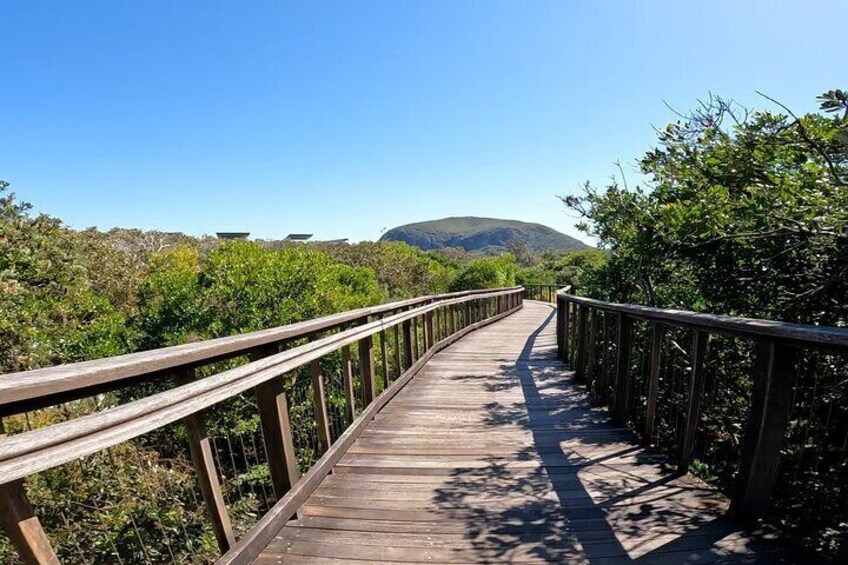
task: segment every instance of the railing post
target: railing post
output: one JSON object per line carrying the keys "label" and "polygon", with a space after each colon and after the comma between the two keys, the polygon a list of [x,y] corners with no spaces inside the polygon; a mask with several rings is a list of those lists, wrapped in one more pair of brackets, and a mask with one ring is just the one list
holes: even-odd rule
{"label": "railing post", "polygon": [[413,359],[417,360],[420,356],[420,345],[418,327],[418,318],[417,316],[411,319],[412,325],[412,333],[413,355]]}
{"label": "railing post", "polygon": [[564,298],[563,299],[562,306],[563,314],[562,350],[561,359],[564,363],[568,363],[569,359],[570,320],[571,302]]}
{"label": "railing post", "polygon": [[403,368],[401,364],[401,349],[400,334],[399,325],[393,325],[394,347],[394,357],[396,369],[396,378],[399,378],[403,373]]}
{"label": "railing post", "polygon": [[299,479],[300,475],[296,458],[285,390],[285,377],[279,376],[254,387],[255,393],[273,489],[277,500],[281,499]]}
{"label": "railing post", "polygon": [[616,373],[613,391],[613,420],[616,424],[623,425],[628,421],[631,401],[629,376],[630,368],[630,357],[632,337],[632,320],[620,312],[617,317]]}
{"label": "railing post", "polygon": [[[189,415],[183,419],[199,486],[209,515],[213,531],[222,553],[226,553],[235,543],[235,537],[223,497],[210,442],[205,425],[202,412]],[[193,370],[189,370],[178,373],[176,378],[177,384],[182,385],[192,382],[195,376]]]}
{"label": "railing post", "polygon": [[645,428],[645,435],[649,443],[653,443],[655,430],[656,409],[658,393],[660,365],[661,363],[661,352],[663,328],[659,323],[651,321],[650,324],[650,353],[648,375],[648,388],[646,405]]}
{"label": "railing post", "polygon": [[692,369],[689,382],[689,400],[678,469],[678,473],[683,474],[687,473],[693,456],[698,422],[700,415],[701,398],[703,394],[705,375],[705,363],[709,334],[698,330],[694,330],[692,339],[691,352]]}
{"label": "railing post", "polygon": [[576,356],[575,365],[575,374],[578,381],[585,383],[585,369],[586,363],[585,359],[586,339],[586,319],[588,307],[579,304],[577,312],[577,323],[578,321],[577,336]]}
{"label": "railing post", "polygon": [[425,327],[426,345],[425,350],[428,350],[432,348],[436,341],[435,327],[434,320],[434,313],[435,312],[431,311],[426,313],[424,321],[425,321]]}
{"label": "railing post", "polygon": [[[59,565],[59,561],[34,511],[25,491],[24,480],[20,479],[0,486],[0,523],[16,550],[21,560],[27,565]],[[0,443],[5,435],[1,419],[0,422]]]}
{"label": "railing post", "polygon": [[365,399],[365,404],[368,405],[373,401],[376,396],[375,378],[373,352],[373,341],[370,335],[359,340],[360,373]]}
{"label": "railing post", "polygon": [[556,329],[557,351],[557,358],[561,360],[563,359],[564,343],[564,321],[563,304],[564,300],[557,296],[556,311]]}
{"label": "railing post", "polygon": [[315,359],[310,364],[311,381],[313,392],[313,405],[319,442],[325,453],[328,450],[332,442],[329,426],[329,419],[327,410],[326,397],[324,387],[324,382],[319,360]]}
{"label": "railing post", "polygon": [[597,345],[599,318],[600,310],[595,309],[591,311],[591,319],[589,325],[588,342],[587,365],[586,376],[588,385],[592,385],[596,377],[595,370],[595,364],[597,349]]}
{"label": "railing post", "polygon": [[741,453],[741,459],[736,491],[731,503],[731,510],[735,516],[746,521],[752,521],[761,517],[767,509],[776,474],[781,448],[788,425],[792,405],[793,385],[793,374],[798,355],[796,350],[778,341],[762,339],[757,342],[755,360],[752,369],[753,390],[751,411],[746,427]]}
{"label": "railing post", "polygon": [[387,354],[386,331],[380,331],[380,343],[381,363],[384,383],[383,384],[384,389],[388,387],[391,381],[389,371],[389,364]]}
{"label": "railing post", "polygon": [[342,375],[343,381],[343,386],[345,398],[348,417],[350,422],[354,421],[356,417],[355,395],[353,379],[353,370],[349,345],[344,345],[341,350]]}
{"label": "railing post", "polygon": [[413,362],[412,336],[411,327],[411,320],[406,320],[402,322],[403,345],[405,366],[407,370],[412,366]]}
{"label": "railing post", "polygon": [[31,504],[26,494],[23,480],[17,480],[0,486],[0,523],[12,542],[21,560],[27,565],[59,565],[60,563],[38,519],[35,515]]}

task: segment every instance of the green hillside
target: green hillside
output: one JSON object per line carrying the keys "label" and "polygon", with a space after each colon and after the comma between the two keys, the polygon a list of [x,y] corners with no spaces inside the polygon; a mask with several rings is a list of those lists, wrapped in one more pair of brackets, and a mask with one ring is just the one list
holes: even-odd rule
{"label": "green hillside", "polygon": [[381,241],[402,241],[426,250],[439,249],[449,247],[459,247],[469,251],[505,251],[511,241],[523,244],[534,251],[557,250],[581,250],[589,248],[585,243],[543,225],[512,220],[474,217],[453,217],[444,219],[412,223],[391,229],[382,236]]}

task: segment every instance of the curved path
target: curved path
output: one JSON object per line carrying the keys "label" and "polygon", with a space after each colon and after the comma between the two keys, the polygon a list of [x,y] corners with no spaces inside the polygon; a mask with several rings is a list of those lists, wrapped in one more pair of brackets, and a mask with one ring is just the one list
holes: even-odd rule
{"label": "curved path", "polygon": [[717,563],[789,563],[789,555],[780,544],[761,534],[744,532],[722,518],[729,501],[692,477],[679,478],[656,456],[646,452],[633,432],[611,425],[606,409],[596,406],[556,358],[555,311],[547,304],[526,301],[523,309],[501,321],[473,333],[436,355],[375,419],[301,509],[298,519],[287,524],[256,561],[263,564],[408,563]]}

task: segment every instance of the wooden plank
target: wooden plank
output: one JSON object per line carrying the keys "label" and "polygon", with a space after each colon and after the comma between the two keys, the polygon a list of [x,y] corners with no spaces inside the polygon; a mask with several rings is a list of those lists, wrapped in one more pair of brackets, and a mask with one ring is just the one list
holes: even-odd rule
{"label": "wooden plank", "polygon": [[[530,302],[516,314],[462,340],[437,355],[372,420],[304,504],[302,518],[283,527],[258,562],[328,563],[415,562],[571,562],[612,563],[639,560],[649,563],[732,561],[735,555],[782,560],[780,549],[722,519],[729,500],[691,476],[675,476],[662,456],[645,453],[632,430],[610,425],[608,414],[595,406],[559,364],[550,306]],[[560,548],[570,548],[571,554],[558,553]]]}
{"label": "wooden plank", "polygon": [[752,522],[762,517],[768,507],[792,407],[793,383],[798,355],[797,351],[775,340],[760,340],[757,344],[754,364],[752,370],[753,390],[751,412],[747,424],[741,454],[740,468],[732,508],[734,515],[745,521]]}
{"label": "wooden plank", "polygon": [[678,466],[678,472],[682,474],[688,472],[693,456],[698,423],[700,415],[700,407],[703,394],[705,375],[705,364],[709,334],[697,330],[693,332],[691,350],[691,368],[688,390],[688,405],[686,418],[684,426],[681,450]]}
{"label": "wooden plank", "polygon": [[330,472],[335,465],[375,416],[396,394],[402,390],[436,353],[470,333],[511,314],[511,311],[478,326],[470,326],[459,333],[438,343],[370,404],[363,411],[357,419],[338,439],[289,492],[283,499],[277,502],[237,544],[218,561],[218,565],[240,565],[250,563],[271,542],[278,531],[297,511]]}
{"label": "wooden plank", "polygon": [[285,388],[285,380],[282,376],[258,385],[255,389],[255,393],[272,485],[277,500],[281,499],[297,481],[300,476],[294,447]]}
{"label": "wooden plank", "polygon": [[[209,437],[206,430],[203,413],[199,412],[186,417],[182,420],[186,430],[191,455],[196,473],[197,479],[216,540],[222,553],[228,551],[235,543],[235,536],[223,497]],[[184,384],[195,380],[195,375],[193,371],[188,371],[177,374],[177,381]]]}

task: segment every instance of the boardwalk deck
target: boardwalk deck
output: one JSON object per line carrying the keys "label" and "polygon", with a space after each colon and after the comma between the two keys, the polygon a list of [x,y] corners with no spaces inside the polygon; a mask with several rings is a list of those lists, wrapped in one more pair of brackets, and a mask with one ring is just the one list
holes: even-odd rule
{"label": "boardwalk deck", "polygon": [[288,523],[256,560],[261,564],[408,563],[663,563],[789,563],[789,554],[779,543],[761,534],[744,532],[722,518],[729,501],[695,479],[674,477],[672,468],[644,450],[630,431],[612,425],[605,409],[595,406],[555,358],[554,311],[549,305],[527,301],[522,311],[472,334],[435,356],[422,372],[383,409],[301,509],[298,519]]}

